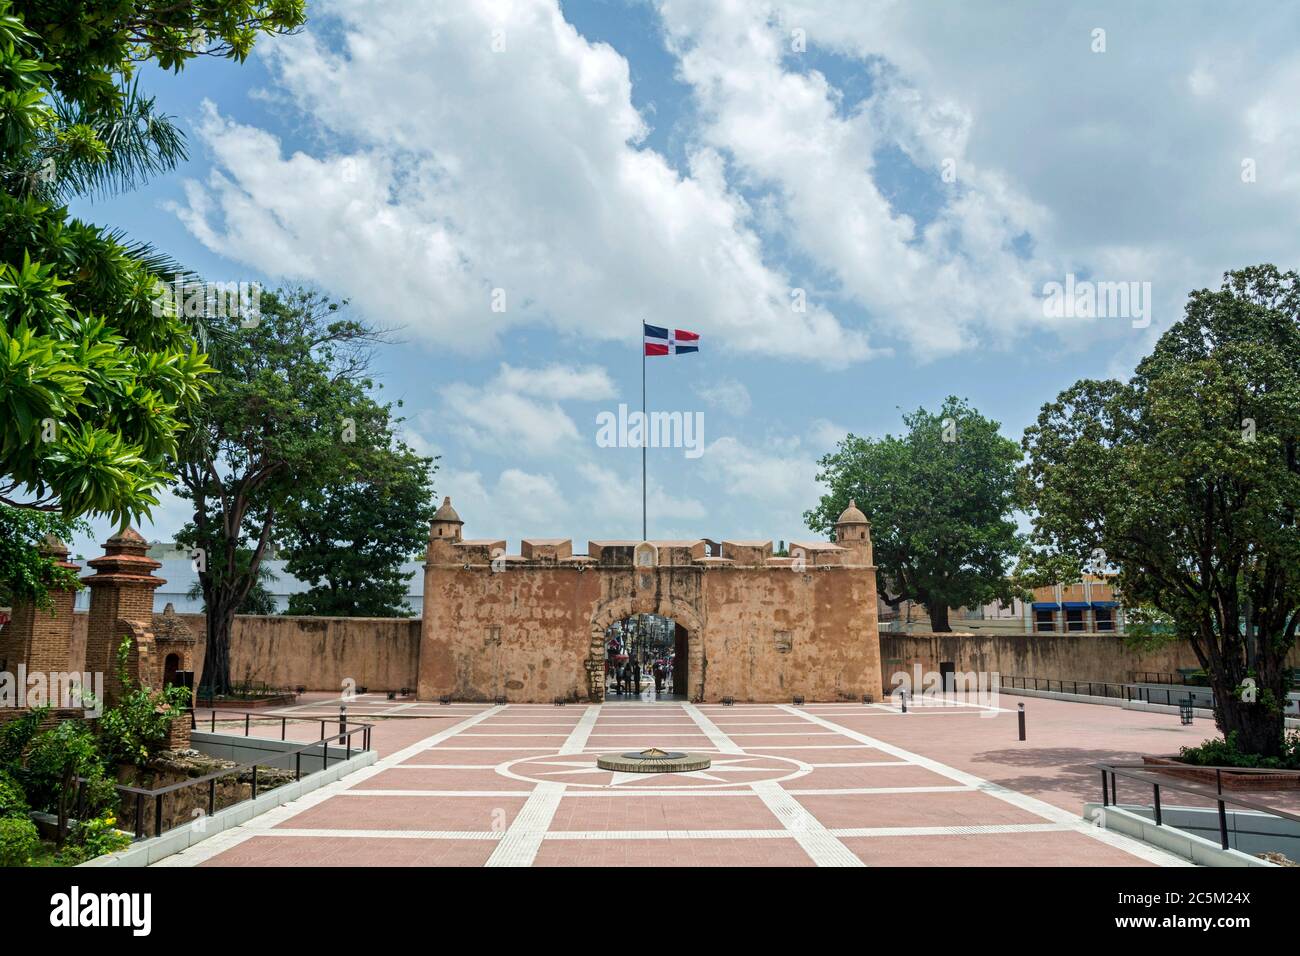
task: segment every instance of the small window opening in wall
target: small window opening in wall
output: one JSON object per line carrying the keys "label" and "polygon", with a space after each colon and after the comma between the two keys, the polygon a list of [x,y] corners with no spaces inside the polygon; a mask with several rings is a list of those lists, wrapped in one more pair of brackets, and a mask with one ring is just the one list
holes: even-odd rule
{"label": "small window opening in wall", "polygon": [[501,642],[501,626],[491,626],[487,637],[485,640],[485,645],[490,646],[498,646]]}
{"label": "small window opening in wall", "polygon": [[792,640],[790,632],[786,631],[775,631],[775,645],[777,653],[789,653],[792,649]]}

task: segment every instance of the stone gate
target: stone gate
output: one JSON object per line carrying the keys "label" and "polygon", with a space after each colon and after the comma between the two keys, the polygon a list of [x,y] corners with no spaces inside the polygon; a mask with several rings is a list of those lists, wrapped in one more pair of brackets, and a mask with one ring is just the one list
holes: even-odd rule
{"label": "stone gate", "polygon": [[875,576],[869,522],[853,504],[838,518],[834,542],[791,542],[789,557],[774,557],[771,541],[590,541],[585,555],[574,553],[569,539],[523,539],[519,554],[508,554],[505,540],[463,540],[463,523],[447,497],[431,523],[425,573],[418,692],[421,699],[491,700],[501,696],[512,702],[600,701],[605,695],[605,630],[611,623],[645,612],[674,619],[685,642],[687,695],[693,700],[788,701],[794,696],[827,701],[880,693],[881,683]]}

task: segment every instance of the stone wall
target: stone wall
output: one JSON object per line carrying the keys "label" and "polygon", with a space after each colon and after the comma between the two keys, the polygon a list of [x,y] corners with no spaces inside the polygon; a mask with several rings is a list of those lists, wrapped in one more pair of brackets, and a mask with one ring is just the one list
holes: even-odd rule
{"label": "stone wall", "polygon": [[[1095,634],[1013,634],[979,635],[955,632],[944,634],[922,633],[882,633],[880,638],[882,668],[885,690],[892,688],[891,676],[899,670],[910,672],[917,663],[926,672],[938,672],[940,662],[953,662],[958,672],[996,672],[1003,676],[1032,677],[1056,680],[1083,680],[1130,683],[1134,672],[1176,674],[1178,670],[1200,666],[1190,645],[1180,641],[1143,654],[1129,649],[1119,636]],[[1300,657],[1294,649],[1289,658],[1291,666],[1300,666]]]}
{"label": "stone wall", "polygon": [[[249,678],[255,683],[286,687],[306,686],[309,690],[341,691],[343,679],[352,678],[358,686],[381,690],[416,687],[420,629],[420,619],[396,618],[352,618],[238,615],[233,623],[231,647],[231,679],[237,683]],[[207,633],[205,614],[182,614],[176,616],[187,623],[197,638],[194,654],[196,687],[200,681]],[[76,670],[84,660],[87,614],[77,613],[73,623],[71,659]]]}
{"label": "stone wall", "polygon": [[600,699],[605,627],[636,613],[655,613],[671,618],[687,631],[685,669],[689,697],[714,702],[727,695],[739,701],[788,701],[795,693],[817,701],[871,692],[880,681],[874,609],[874,567],[818,566],[796,574],[788,567],[659,567],[646,572],[628,566],[584,567],[514,566],[498,574],[485,565],[433,567],[426,579],[424,636],[420,665],[419,696],[425,700],[448,694],[457,699],[535,701]]}

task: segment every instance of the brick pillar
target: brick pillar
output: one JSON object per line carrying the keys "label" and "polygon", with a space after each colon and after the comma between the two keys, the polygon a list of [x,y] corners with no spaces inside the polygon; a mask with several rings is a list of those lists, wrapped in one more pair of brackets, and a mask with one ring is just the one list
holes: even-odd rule
{"label": "brick pillar", "polygon": [[[13,617],[0,633],[0,669],[16,673],[20,662],[27,666],[27,673],[39,671],[45,674],[63,674],[70,669],[69,650],[73,637],[73,605],[78,596],[76,591],[50,591],[49,596],[53,602],[53,612],[36,609],[35,605],[17,605],[13,610]],[[81,571],[81,565],[68,563],[68,548],[54,535],[46,535],[39,552],[72,571]]]}
{"label": "brick pillar", "polygon": [[128,665],[131,676],[149,685],[154,685],[153,674],[140,672],[142,662],[152,649],[138,646],[141,641],[131,633],[150,632],[152,624],[153,591],[167,581],[152,575],[162,564],[147,557],[148,544],[137,531],[128,527],[104,543],[105,555],[87,562],[96,573],[82,579],[91,590],[84,669],[92,673],[103,673],[107,703],[114,703],[120,690],[117,674],[116,652],[123,638],[131,635],[137,646],[133,646]]}
{"label": "brick pillar", "polygon": [[[29,673],[40,672],[47,674],[65,673],[70,670],[69,652],[74,617],[75,590],[50,590],[53,612],[41,610],[30,604],[18,604],[13,608],[11,620],[0,632],[0,669],[15,673],[19,664],[25,664]],[[79,572],[80,566],[67,562],[68,549],[57,537],[48,534],[39,549],[42,555],[52,558],[59,567]]]}

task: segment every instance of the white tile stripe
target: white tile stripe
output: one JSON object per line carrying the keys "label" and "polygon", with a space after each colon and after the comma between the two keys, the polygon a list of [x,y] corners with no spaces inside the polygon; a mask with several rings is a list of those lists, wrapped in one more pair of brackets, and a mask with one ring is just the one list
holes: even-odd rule
{"label": "white tile stripe", "polygon": [[[550,831],[543,835],[545,841],[592,841],[728,839],[795,839],[789,830],[783,829],[718,829],[714,830],[619,830],[597,831]],[[916,827],[839,828],[826,830],[831,836],[846,838],[889,838],[894,837],[1069,832],[1074,828],[1068,824],[1044,823],[1040,824],[1010,824]],[[327,838],[496,841],[502,839],[504,833],[497,831],[395,830],[377,829],[279,828],[260,835],[281,838]]]}
{"label": "white tile stripe", "polygon": [[490,867],[528,867],[532,866],[545,834],[548,830],[565,789],[563,784],[547,782],[538,784],[504,833],[502,838],[484,865]]}
{"label": "white tile stripe", "polygon": [[771,780],[752,784],[753,790],[790,833],[809,857],[820,867],[865,867],[865,863],[850,850],[795,798],[793,794]]}
{"label": "white tile stripe", "polygon": [[341,778],[302,797],[255,817],[246,823],[228,830],[165,859],[154,865],[184,867],[197,866],[254,836],[268,832],[273,827],[377,774],[419,754],[438,743],[451,737],[500,711],[502,707],[491,707],[475,715],[471,715],[434,735],[416,742],[379,760],[370,766]]}
{"label": "white tile stripe", "polygon": [[[338,796],[382,798],[389,797],[449,798],[462,797],[497,798],[523,798],[531,794],[530,790],[449,790],[427,789],[358,789],[343,790]],[[700,797],[749,795],[750,791],[738,782],[734,791],[685,786],[664,791],[651,786],[623,786],[575,791],[564,795],[572,797],[604,798],[652,794],[657,795]],[[976,788],[960,785],[935,785],[935,786],[785,789],[791,795],[816,796],[950,792],[965,792]]]}
{"label": "white tile stripe", "polygon": [[[795,797],[774,781],[762,781],[749,786],[817,866],[864,867],[863,861],[854,854],[819,821],[801,805]],[[745,753],[743,749],[694,705],[687,703],[682,707],[690,717],[697,722],[713,744],[724,753]]]}
{"label": "white tile stripe", "polygon": [[[531,867],[559,806],[566,787],[561,783],[546,782],[537,784],[484,865],[491,867]],[[561,754],[581,754],[600,713],[601,705],[593,704],[587,707],[581,718],[560,749]]]}
{"label": "white tile stripe", "polygon": [[745,750],[732,741],[729,736],[698,708],[690,703],[682,703],[683,709],[699,727],[721,754],[744,754]]}
{"label": "white tile stripe", "polygon": [[1152,863],[1171,866],[1188,865],[1187,861],[1116,833],[1093,826],[1051,804],[933,760],[841,726],[815,714],[804,712],[790,705],[777,705],[782,709],[810,721],[839,732],[845,736],[971,787],[1047,820],[1064,825],[1076,831]]}

